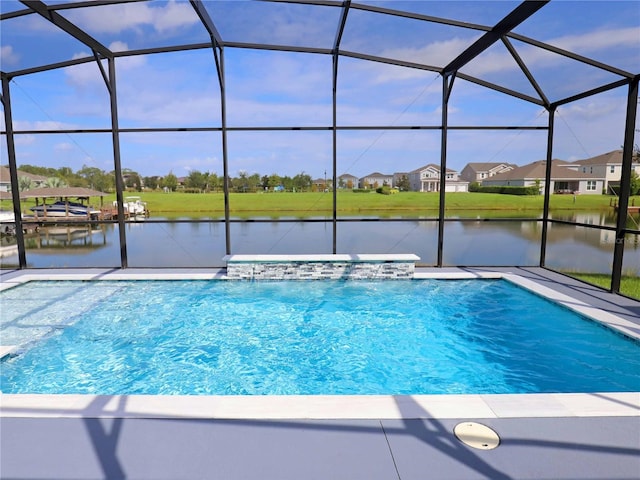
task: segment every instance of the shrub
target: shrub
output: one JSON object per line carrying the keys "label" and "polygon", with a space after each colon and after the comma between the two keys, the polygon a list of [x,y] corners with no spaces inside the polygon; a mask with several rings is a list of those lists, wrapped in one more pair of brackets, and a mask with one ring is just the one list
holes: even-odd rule
{"label": "shrub", "polygon": [[370,193],[371,191],[372,190],[366,189],[352,189],[353,193]]}
{"label": "shrub", "polygon": [[376,192],[380,194],[389,195],[398,193],[398,189],[392,188],[386,185],[376,188]]}
{"label": "shrub", "polygon": [[513,195],[539,195],[539,188],[536,186],[531,186],[527,187],[521,186],[482,186],[478,185],[473,187],[473,190],[470,185],[469,191],[475,192],[486,193],[493,193]]}

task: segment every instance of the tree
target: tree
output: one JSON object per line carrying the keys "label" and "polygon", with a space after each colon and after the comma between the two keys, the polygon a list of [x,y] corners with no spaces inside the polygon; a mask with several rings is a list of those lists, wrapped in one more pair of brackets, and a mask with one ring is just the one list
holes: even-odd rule
{"label": "tree", "polygon": [[171,191],[175,191],[177,188],[178,184],[178,180],[176,176],[171,172],[165,176],[160,182],[162,187],[167,189]]}
{"label": "tree", "polygon": [[197,170],[191,170],[185,181],[185,187],[193,189],[205,190],[207,186],[208,180],[208,174],[201,172]]}
{"label": "tree", "polygon": [[640,195],[640,176],[633,170],[631,171],[630,186],[630,195]]}
{"label": "tree", "polygon": [[307,174],[305,174],[304,171],[294,176],[292,180],[293,186],[297,191],[307,191],[310,189],[312,182],[311,176]]}
{"label": "tree", "polygon": [[410,189],[410,184],[407,175],[402,175],[402,176],[398,181],[396,185],[397,188],[401,191],[409,191]]}
{"label": "tree", "polygon": [[137,172],[132,172],[124,175],[125,180],[124,182],[126,187],[134,189],[137,191],[142,191],[142,180]]}
{"label": "tree", "polygon": [[83,168],[77,172],[78,176],[83,180],[84,184],[78,186],[85,186],[92,189],[104,192],[112,190],[115,184],[115,179],[113,173],[108,174],[96,167],[89,167],[83,164]]}
{"label": "tree", "polygon": [[67,186],[66,182],[62,179],[58,177],[48,177],[45,183],[45,186],[51,188],[60,188],[65,187]]}
{"label": "tree", "polygon": [[56,176],[57,172],[55,168],[47,167],[34,166],[26,164],[19,166],[19,170],[23,172],[46,177]]}
{"label": "tree", "polygon": [[234,180],[234,187],[236,191],[245,193],[246,191],[247,193],[248,185],[248,172],[244,171],[245,170],[240,170],[238,173],[238,178]]}
{"label": "tree", "polygon": [[23,191],[32,189],[34,185],[34,183],[31,178],[30,178],[26,176],[19,176],[18,179],[18,185],[19,191]]}
{"label": "tree", "polygon": [[281,177],[278,174],[274,173],[269,176],[268,185],[268,186],[272,188],[272,189],[281,185],[282,181]]}
{"label": "tree", "polygon": [[285,176],[281,178],[281,184],[287,192],[288,191],[294,191],[294,183],[292,178],[288,176]]}
{"label": "tree", "polygon": [[211,190],[216,191],[217,191],[223,188],[223,179],[213,172],[212,172],[208,174],[208,186]]}
{"label": "tree", "polygon": [[154,190],[158,188],[159,184],[159,177],[157,176],[153,176],[149,177],[144,177],[143,180],[145,187],[149,189]]}

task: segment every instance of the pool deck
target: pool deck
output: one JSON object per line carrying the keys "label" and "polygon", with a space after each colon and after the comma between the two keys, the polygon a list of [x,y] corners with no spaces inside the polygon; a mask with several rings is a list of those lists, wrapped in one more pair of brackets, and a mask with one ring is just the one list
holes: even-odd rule
{"label": "pool deck", "polygon": [[[614,393],[507,395],[333,396],[196,397],[56,395],[0,395],[0,478],[22,479],[212,479],[478,479],[640,479],[640,392]],[[629,336],[640,337],[640,302],[606,292],[543,268],[416,268],[416,277],[463,278],[503,276],[617,328]],[[225,270],[91,270],[30,270],[0,273],[0,290],[29,279],[208,278],[224,278]],[[500,437],[500,445],[493,450],[478,450],[461,443],[452,432],[457,423],[473,421],[492,427]]]}

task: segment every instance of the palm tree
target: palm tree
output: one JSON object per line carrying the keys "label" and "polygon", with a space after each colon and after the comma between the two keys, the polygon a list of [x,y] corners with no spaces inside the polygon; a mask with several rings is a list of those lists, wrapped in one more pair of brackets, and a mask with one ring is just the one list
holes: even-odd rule
{"label": "palm tree", "polygon": [[67,186],[66,182],[62,179],[58,177],[48,177],[45,183],[45,187],[54,188],[62,188]]}
{"label": "palm tree", "polygon": [[34,183],[32,179],[28,177],[24,176],[20,176],[19,178],[18,176],[18,181],[19,191],[24,191],[32,189],[34,187]]}

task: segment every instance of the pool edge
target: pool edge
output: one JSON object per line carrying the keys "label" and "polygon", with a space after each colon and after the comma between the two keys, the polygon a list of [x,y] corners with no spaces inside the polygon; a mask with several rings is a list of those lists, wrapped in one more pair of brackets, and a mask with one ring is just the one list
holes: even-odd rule
{"label": "pool edge", "polygon": [[102,395],[60,395],[0,394],[0,418],[164,418],[282,420],[287,419],[442,419],[463,418],[584,417],[640,417],[640,392],[612,392],[606,393],[503,394],[473,395],[368,395],[343,396],[339,395],[303,396],[222,396]]}

